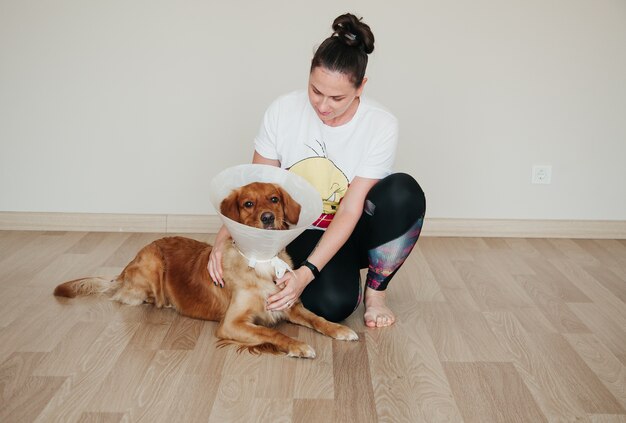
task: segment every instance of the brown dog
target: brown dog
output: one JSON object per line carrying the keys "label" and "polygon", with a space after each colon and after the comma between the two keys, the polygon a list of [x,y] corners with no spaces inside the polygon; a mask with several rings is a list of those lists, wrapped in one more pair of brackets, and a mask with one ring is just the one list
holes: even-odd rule
{"label": "brown dog", "polygon": [[[207,265],[212,247],[205,243],[182,237],[167,237],[155,241],[141,249],[137,255],[115,279],[95,278],[85,278],[66,282],[56,287],[54,295],[72,298],[76,296],[100,293],[110,295],[112,299],[130,305],[151,303],[159,307],[173,307],[181,314],[189,317],[220,322],[216,334],[223,344],[233,343],[252,352],[286,353],[290,356],[313,358],[316,352],[309,345],[291,338],[269,327],[282,320],[312,328],[325,335],[342,340],[357,340],[357,334],[346,326],[330,322],[309,311],[298,300],[291,308],[281,311],[268,311],[265,307],[266,298],[279,290],[273,281],[274,270],[270,263],[258,263],[255,268],[248,267],[248,262],[231,242],[224,251],[222,263],[225,286],[221,288],[215,285],[209,276]],[[252,183],[233,191],[222,203],[220,208],[223,215],[244,224],[263,229],[288,229],[288,223],[297,224],[301,206],[278,185],[265,183]],[[292,267],[289,257],[283,250],[278,256]]]}

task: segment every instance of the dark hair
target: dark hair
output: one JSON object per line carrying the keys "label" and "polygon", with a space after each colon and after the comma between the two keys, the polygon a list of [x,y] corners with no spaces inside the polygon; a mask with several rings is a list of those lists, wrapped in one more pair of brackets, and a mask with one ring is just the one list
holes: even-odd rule
{"label": "dark hair", "polygon": [[350,80],[356,88],[360,87],[363,81],[368,61],[368,56],[374,49],[374,36],[369,26],[352,14],[348,13],[335,18],[332,27],[334,31],[332,35],[322,42],[315,53],[311,65],[311,71],[320,66],[332,71],[340,72],[349,76]]}

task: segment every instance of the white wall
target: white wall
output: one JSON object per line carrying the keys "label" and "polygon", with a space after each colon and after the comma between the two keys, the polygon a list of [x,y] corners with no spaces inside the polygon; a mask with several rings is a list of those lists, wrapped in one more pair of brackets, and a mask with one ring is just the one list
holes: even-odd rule
{"label": "white wall", "polygon": [[[0,0],[0,211],[200,214],[213,213],[206,193],[211,177],[226,167],[251,160],[252,142],[267,104],[278,95],[306,85],[310,58],[316,45],[329,35],[332,18],[348,10],[363,16],[377,35],[376,51],[371,57],[366,94],[386,105],[400,118],[402,135],[396,169],[412,173],[420,181],[428,196],[428,214],[432,217],[524,219],[593,219],[626,220],[626,4],[625,0],[497,0],[315,1],[158,1],[118,0],[102,2]],[[532,164],[552,164],[552,185],[530,185]]]}

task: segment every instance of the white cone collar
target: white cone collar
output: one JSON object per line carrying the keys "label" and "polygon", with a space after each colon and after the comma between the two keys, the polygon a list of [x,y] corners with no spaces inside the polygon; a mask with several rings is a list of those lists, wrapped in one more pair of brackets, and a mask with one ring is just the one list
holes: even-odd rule
{"label": "white cone collar", "polygon": [[[226,169],[213,178],[210,185],[210,201],[230,233],[240,251],[250,260],[260,261],[271,260],[293,240],[305,230],[318,218],[322,211],[322,203],[319,193],[303,178],[291,172],[274,166],[257,164],[245,164]],[[289,230],[266,230],[247,226],[237,222],[221,214],[220,207],[221,202],[235,189],[253,182],[265,182],[278,184],[288,192],[291,197],[301,205],[301,211],[297,225],[291,225]]]}

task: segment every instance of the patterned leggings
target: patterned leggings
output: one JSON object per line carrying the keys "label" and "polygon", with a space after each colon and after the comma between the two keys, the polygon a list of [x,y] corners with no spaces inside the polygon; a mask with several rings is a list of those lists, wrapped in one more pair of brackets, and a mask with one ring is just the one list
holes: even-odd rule
{"label": "patterned leggings", "polygon": [[[414,247],[419,237],[425,213],[425,196],[420,186],[411,176],[401,173],[395,173],[381,180],[371,189],[367,196],[363,213],[352,235],[322,270],[320,276],[308,285],[302,293],[301,299],[306,308],[331,321],[337,322],[345,319],[359,306],[362,296],[360,277],[360,269],[368,268],[366,286],[376,290],[385,290],[388,284]],[[296,265],[309,256],[323,234],[322,230],[308,229],[287,246],[287,250]]]}

